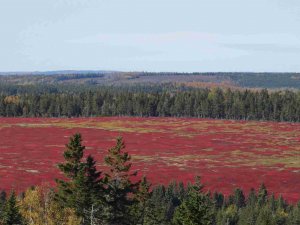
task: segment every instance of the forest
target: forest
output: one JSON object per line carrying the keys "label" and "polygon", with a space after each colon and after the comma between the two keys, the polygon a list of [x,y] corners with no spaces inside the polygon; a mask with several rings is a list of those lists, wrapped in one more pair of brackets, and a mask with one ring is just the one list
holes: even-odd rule
{"label": "forest", "polygon": [[106,167],[102,170],[97,170],[95,157],[86,154],[81,134],[77,133],[70,137],[69,142],[65,147],[64,160],[56,166],[64,176],[56,181],[55,187],[44,185],[32,187],[23,193],[16,193],[12,190],[8,195],[3,191],[0,195],[0,224],[6,225],[21,224],[33,224],[40,225],[49,224],[72,225],[121,225],[131,224],[142,225],[222,225],[226,224],[235,225],[300,225],[300,203],[292,205],[287,202],[280,196],[269,193],[265,185],[261,184],[258,190],[252,189],[246,195],[243,190],[236,188],[231,195],[227,196],[217,192],[211,193],[201,182],[200,177],[195,177],[195,181],[184,184],[179,181],[175,181],[165,186],[161,185],[153,186],[148,182],[146,176],[138,176],[137,172],[132,170],[131,157],[126,150],[124,141],[121,137],[117,137],[115,145],[108,149],[104,161]]}
{"label": "forest", "polygon": [[80,85],[72,85],[26,86],[2,85],[0,93],[0,116],[5,117],[77,117],[108,116],[128,116],[151,117],[186,117],[224,119],[277,121],[300,122],[300,91],[284,90],[271,91],[266,89],[258,90],[238,90],[215,88],[189,88],[182,86],[175,86],[171,84],[166,85],[150,86],[141,85],[116,87],[114,86],[103,86],[99,87]]}
{"label": "forest", "polygon": [[102,71],[74,71],[62,71],[34,72],[0,73],[0,83],[19,85],[47,85],[51,84],[55,85],[60,84],[74,84],[98,86],[98,85],[107,86],[142,85],[156,84],[157,85],[163,85],[167,83],[178,84],[189,86],[204,86],[208,87],[215,86],[222,86],[236,88],[245,88],[252,89],[256,88],[281,89],[300,89],[300,73],[266,73],[226,72],[205,72],[201,73],[197,72],[191,73],[167,72],[142,72]]}

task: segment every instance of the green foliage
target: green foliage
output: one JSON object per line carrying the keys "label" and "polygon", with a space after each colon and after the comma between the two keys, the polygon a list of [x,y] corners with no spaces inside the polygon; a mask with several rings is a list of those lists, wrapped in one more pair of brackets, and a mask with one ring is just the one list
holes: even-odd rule
{"label": "green foliage", "polygon": [[151,184],[147,181],[146,177],[143,177],[140,183],[137,191],[133,199],[133,204],[130,209],[131,220],[131,224],[134,225],[134,224],[138,225],[141,224],[145,224],[146,213],[147,207],[147,203],[151,195],[150,188]]}
{"label": "green foliage", "polygon": [[0,194],[0,218],[3,214],[5,205],[7,198],[7,193],[5,191],[1,191]]}
{"label": "green foliage", "polygon": [[144,224],[151,225],[158,225],[160,224],[167,225],[171,223],[167,217],[168,207],[169,209],[170,204],[167,200],[166,195],[166,191],[164,186],[158,185],[160,186],[155,187],[152,192],[150,198],[147,202],[146,204],[146,208]]}
{"label": "green foliage", "polygon": [[224,225],[222,224],[231,225],[236,225],[238,221],[239,218],[238,209],[236,205],[229,205],[229,206],[219,211],[218,210],[217,219],[217,225]]}
{"label": "green foliage", "polygon": [[224,205],[225,201],[225,198],[223,194],[222,193],[214,192],[213,196],[212,197],[213,202],[215,206],[216,211],[217,210],[221,209]]}
{"label": "green foliage", "polygon": [[130,159],[131,159],[128,153],[124,151],[125,147],[122,137],[118,137],[116,141],[116,145],[108,150],[108,154],[105,158],[105,164],[109,167],[109,171],[105,175],[104,181],[105,183],[105,200],[107,204],[107,208],[105,210],[104,219],[107,223],[112,225],[115,224],[130,224],[130,209],[134,202],[134,196],[137,192],[139,183],[133,183],[132,178],[136,176],[135,172],[133,173],[130,171],[131,167]]}
{"label": "green foliage", "polygon": [[13,117],[21,116],[24,117],[68,117],[91,116],[155,116],[190,117],[247,120],[263,120],[300,122],[300,91],[282,90],[270,92],[266,90],[224,90],[219,88],[207,89],[195,89],[173,86],[141,86],[123,87],[53,86],[46,87],[42,90],[39,88],[31,90],[31,86],[24,90],[20,87],[3,88],[2,92],[0,84],[0,116]]}
{"label": "green foliage", "polygon": [[269,208],[265,206],[264,206],[260,208],[258,216],[256,221],[256,225],[276,225],[276,222],[273,214]]}
{"label": "green foliage", "polygon": [[66,146],[66,149],[63,155],[66,161],[65,163],[62,163],[58,165],[59,169],[65,174],[67,178],[72,179],[76,178],[82,170],[83,166],[83,164],[81,161],[83,157],[85,146],[82,146],[82,139],[80,134],[76,134],[72,137],[71,137],[69,142]]}
{"label": "green foliage", "polygon": [[234,195],[234,203],[235,205],[238,209],[244,207],[246,204],[245,200],[245,196],[242,190],[238,188],[236,190],[235,188]]}
{"label": "green foliage", "polygon": [[5,203],[2,214],[2,224],[5,225],[19,225],[23,224],[23,219],[20,213],[19,207],[17,201],[16,195],[14,191],[12,191],[9,197]]}
{"label": "green foliage", "polygon": [[101,194],[103,191],[103,187],[101,177],[101,173],[96,170],[96,163],[92,156],[88,156],[84,162],[83,159],[85,146],[82,145],[82,139],[80,134],[75,134],[70,140],[66,147],[64,154],[65,162],[58,165],[59,168],[63,173],[66,177],[66,180],[57,180],[58,192],[57,190],[56,198],[60,203],[62,207],[67,207],[75,209],[78,216],[82,217],[85,224],[88,224],[91,209],[102,206],[103,198]]}
{"label": "green foliage", "polygon": [[289,215],[288,218],[288,223],[286,224],[291,225],[299,225],[300,223],[300,201],[297,206],[293,208],[293,209]]}
{"label": "green foliage", "polygon": [[202,193],[202,186],[199,180],[196,180],[196,182],[194,185],[190,185],[188,189],[187,197],[183,200],[181,205],[176,208],[175,213],[173,219],[173,223],[176,225],[214,225],[214,215],[213,204],[209,196],[209,195]]}
{"label": "green foliage", "polygon": [[258,197],[257,201],[258,201],[257,203],[259,207],[261,207],[266,204],[267,200],[268,194],[267,190],[264,184],[261,184],[260,188],[259,189],[258,194],[257,198]]}

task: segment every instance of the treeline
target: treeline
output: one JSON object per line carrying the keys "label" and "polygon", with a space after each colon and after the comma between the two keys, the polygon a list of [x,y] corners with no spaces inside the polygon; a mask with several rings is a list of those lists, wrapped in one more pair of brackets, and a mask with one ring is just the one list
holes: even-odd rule
{"label": "treeline", "polygon": [[226,197],[220,193],[205,192],[198,176],[194,182],[185,185],[181,182],[172,182],[167,186],[160,185],[153,188],[146,178],[136,179],[137,173],[131,170],[130,156],[125,150],[125,145],[122,138],[117,138],[116,145],[109,149],[105,159],[106,169],[102,171],[97,170],[94,158],[90,155],[86,156],[85,151],[80,134],[74,134],[67,145],[64,154],[65,161],[57,166],[66,178],[56,180],[57,186],[52,188],[46,186],[34,187],[28,190],[19,197],[13,192],[7,197],[5,192],[0,193],[0,224],[5,225],[29,224],[42,225],[46,224],[65,225],[228,225],[300,225],[300,205],[290,205],[281,197],[277,198],[269,194],[263,183],[257,192],[253,188],[246,197],[241,189],[236,189],[232,195]]}
{"label": "treeline", "polygon": [[89,82],[86,84],[37,84],[39,85],[33,84],[19,85],[7,83],[1,83],[0,79],[0,95],[18,95],[27,94],[31,95],[52,94],[63,94],[61,93],[70,94],[76,94],[90,92],[88,91],[95,92],[100,90],[103,91],[111,91],[119,93],[125,92],[138,93],[142,92],[147,93],[158,93],[167,92],[172,93],[182,91],[189,91],[195,89],[187,86],[169,83],[159,84],[146,84],[122,85],[108,86],[98,84],[94,85]]}
{"label": "treeline", "polygon": [[71,91],[69,90],[57,92],[35,93],[24,93],[9,95],[4,93],[0,94],[0,116],[9,117],[78,117],[83,116],[87,117],[92,116],[148,116],[155,117],[159,116],[168,117],[187,117],[250,120],[290,121],[293,122],[300,122],[300,91],[294,92],[290,90],[269,92],[266,90],[255,91],[243,90],[201,89],[182,90],[174,89],[170,90],[160,89],[155,92],[148,87],[137,89],[128,89],[120,87],[104,87],[102,88],[96,88],[90,91],[84,88],[79,91]]}
{"label": "treeline", "polygon": [[121,72],[89,71],[54,71],[52,72],[15,73],[0,73],[0,83],[17,84],[22,86],[30,84],[39,85],[47,85],[52,84],[56,85],[61,84],[66,84],[101,85],[107,86],[111,85],[144,84],[154,83],[162,85],[168,80],[173,84],[177,82],[181,83],[190,82],[211,82],[217,85],[223,83],[229,83],[233,84],[237,87],[244,88],[259,88],[282,89],[284,88],[289,89],[300,89],[300,73],[254,73],[232,72],[217,72],[195,73],[185,73],[163,72],[154,73],[152,72]]}

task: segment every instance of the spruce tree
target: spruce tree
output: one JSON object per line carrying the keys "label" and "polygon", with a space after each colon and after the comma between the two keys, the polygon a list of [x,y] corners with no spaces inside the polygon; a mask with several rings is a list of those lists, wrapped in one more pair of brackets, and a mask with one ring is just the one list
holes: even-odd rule
{"label": "spruce tree", "polygon": [[256,221],[256,225],[277,225],[276,221],[273,214],[271,210],[268,206],[263,206],[259,209],[259,213]]}
{"label": "spruce tree", "polygon": [[143,177],[139,185],[137,192],[134,196],[133,200],[134,202],[130,210],[131,212],[131,224],[144,224],[145,222],[146,212],[147,208],[147,204],[150,198],[151,192],[150,193],[150,188],[151,184],[147,181],[146,177]]}
{"label": "spruce tree", "polygon": [[165,224],[163,225],[169,224],[169,221],[167,221],[168,205],[168,201],[166,199],[166,195],[165,197],[166,191],[165,186],[161,185],[157,185],[153,190],[150,197],[149,201],[147,201],[144,224],[158,225]]}
{"label": "spruce tree", "polygon": [[224,195],[222,193],[214,192],[212,199],[214,203],[216,211],[217,210],[218,210],[222,208],[224,204]]}
{"label": "spruce tree", "polygon": [[245,206],[246,202],[245,201],[245,197],[243,192],[240,188],[236,188],[238,189],[235,189],[234,194],[234,203],[237,207],[239,209]]}
{"label": "spruce tree", "polygon": [[262,183],[259,189],[258,194],[258,203],[257,201],[258,207],[262,207],[265,203],[266,205],[266,203],[268,199],[268,193],[265,185],[263,184],[265,183]]}
{"label": "spruce tree", "polygon": [[2,218],[5,205],[7,199],[7,195],[5,191],[1,191],[0,196],[0,218]]}
{"label": "spruce tree", "polygon": [[257,202],[257,198],[258,198],[254,189],[252,187],[248,195],[247,202],[247,206],[250,207],[254,208],[255,207]]}
{"label": "spruce tree", "polygon": [[72,208],[76,210],[77,215],[83,218],[84,224],[88,224],[88,219],[90,216],[90,210],[99,207],[103,207],[103,202],[101,198],[103,189],[101,175],[101,173],[96,170],[96,163],[92,156],[88,156],[85,161],[83,158],[84,154],[85,146],[82,145],[82,139],[80,134],[76,134],[71,137],[69,143],[66,145],[66,149],[64,153],[65,162],[58,165],[59,169],[62,171],[66,178],[65,180],[57,180],[58,192],[57,190],[56,198],[60,203],[63,207],[67,207]]}
{"label": "spruce tree", "polygon": [[290,213],[289,215],[288,222],[287,224],[290,225],[299,225],[300,223],[300,201],[293,209]]}
{"label": "spruce tree", "polygon": [[239,217],[238,213],[238,209],[236,205],[229,205],[228,207],[224,208],[223,209],[218,211],[217,218],[217,225],[236,225],[238,221]]}
{"label": "spruce tree", "polygon": [[131,158],[128,153],[124,151],[125,147],[125,144],[122,137],[117,137],[116,145],[108,150],[108,154],[105,158],[105,162],[109,169],[108,173],[105,174],[106,194],[106,202],[108,206],[105,211],[106,222],[111,225],[118,224],[127,225],[125,224],[130,224],[130,220],[129,215],[130,207],[133,203],[133,197],[137,190],[139,183],[134,183],[130,180],[137,174],[130,171],[131,167],[130,159]]}
{"label": "spruce tree", "polygon": [[17,203],[16,195],[14,191],[12,191],[8,199],[5,204],[3,211],[3,216],[2,214],[3,219],[2,224],[5,225],[19,225],[23,224],[23,220],[19,210],[19,207]]}
{"label": "spruce tree", "polygon": [[199,178],[194,185],[189,185],[188,189],[188,193],[186,198],[179,207],[176,208],[175,213],[173,219],[173,224],[178,225],[213,225],[215,220],[214,210],[214,206],[211,200],[209,195],[203,193],[203,185],[201,184]]}

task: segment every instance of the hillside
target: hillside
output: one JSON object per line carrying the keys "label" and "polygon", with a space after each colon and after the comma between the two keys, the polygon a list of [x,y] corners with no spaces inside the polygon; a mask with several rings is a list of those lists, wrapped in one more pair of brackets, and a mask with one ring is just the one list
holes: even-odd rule
{"label": "hillside", "polygon": [[99,85],[105,85],[109,86],[114,85],[130,85],[169,84],[174,84],[197,88],[210,87],[238,88],[251,88],[286,89],[300,89],[300,73],[217,73],[159,73],[137,72],[91,71],[51,71],[49,72],[36,72],[0,73],[0,82],[2,83],[20,85],[45,84],[76,84]]}

